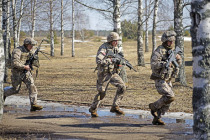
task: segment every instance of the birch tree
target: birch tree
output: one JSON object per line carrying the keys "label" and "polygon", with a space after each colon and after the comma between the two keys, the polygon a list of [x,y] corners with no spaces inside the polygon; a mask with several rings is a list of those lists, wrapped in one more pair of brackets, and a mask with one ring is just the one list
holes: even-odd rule
{"label": "birch tree", "polygon": [[31,38],[34,38],[35,27],[36,17],[36,10],[37,0],[31,0],[31,22],[32,20],[31,28],[32,26],[31,31]]}
{"label": "birch tree", "polygon": [[149,20],[148,15],[148,11],[149,9],[147,5],[148,1],[146,0],[145,1],[145,15],[146,19],[145,24],[145,52],[149,52],[148,39],[148,18]]}
{"label": "birch tree", "polygon": [[[5,70],[5,62],[4,51],[4,47],[2,33],[2,18],[0,18],[0,120],[1,120],[3,113],[3,104],[4,106],[3,95],[4,94],[3,91],[4,91],[3,88],[4,72]],[[0,17],[2,17],[2,0],[0,2]]]}
{"label": "birch tree", "polygon": [[17,25],[16,10],[16,0],[11,0],[12,13],[13,21],[13,34],[14,48],[16,48],[18,46],[17,41]]}
{"label": "birch tree", "polygon": [[[122,39],[122,34],[121,27],[121,23],[120,16],[121,18],[120,9],[120,0],[115,0],[111,1],[113,2],[113,10],[114,8],[113,15],[113,19],[114,27],[113,31],[118,33],[119,35],[120,40],[118,42],[119,49],[123,54]],[[128,82],[126,71],[124,66],[123,65],[120,73],[120,76],[123,80],[124,82]]]}
{"label": "birch tree", "polygon": [[19,46],[20,33],[21,25],[22,18],[23,14],[23,8],[24,0],[21,0],[19,14],[19,18],[17,24],[17,46]]}
{"label": "birch tree", "polygon": [[118,42],[119,48],[122,52],[123,51],[122,46],[122,34],[121,27],[121,23],[120,16],[121,18],[120,9],[121,4],[120,6],[120,0],[114,0],[112,1],[113,3],[113,10],[114,8],[113,15],[113,19],[114,27],[113,31],[117,32],[119,34],[120,40]]}
{"label": "birch tree", "polygon": [[10,54],[11,48],[11,43],[10,36],[11,38],[10,29],[10,6],[11,4],[9,0],[7,0],[7,13],[5,14],[7,14],[6,29],[6,39],[5,37],[6,41],[6,46],[4,47],[6,47],[5,51],[6,51],[5,57],[7,58],[5,59],[10,59],[11,57],[11,52]]}
{"label": "birch tree", "polygon": [[50,43],[51,48],[50,55],[53,56],[54,56],[54,38],[53,25],[53,0],[51,0],[49,1],[50,7],[50,38],[51,42],[50,40],[51,44]]}
{"label": "birch tree", "polygon": [[75,21],[74,16],[74,0],[72,0],[72,57],[75,57],[74,42],[75,33],[74,24]]}
{"label": "birch tree", "polygon": [[142,0],[138,0],[138,25],[137,40],[137,48],[138,64],[140,66],[145,66],[144,59],[143,43],[143,35],[142,31],[143,31],[142,14]]}
{"label": "birch tree", "polygon": [[153,21],[152,36],[152,44],[153,48],[152,46],[152,50],[153,52],[156,48],[156,28],[157,24],[156,26],[157,20],[157,14],[158,10],[159,0],[155,0],[154,5],[154,10]]}
{"label": "birch tree", "polygon": [[183,4],[183,0],[173,0],[174,4],[174,30],[176,33],[176,35],[175,46],[180,48],[181,49],[183,53],[181,54],[182,60],[182,64],[181,64],[178,78],[175,80],[178,81],[183,85],[187,85],[186,80],[185,69],[184,52],[184,39],[183,35],[184,37],[183,21],[183,10],[184,6]]}
{"label": "birch tree", "polygon": [[64,53],[64,36],[63,23],[63,0],[61,0],[61,55],[65,54]]}
{"label": "birch tree", "polygon": [[[9,8],[10,10],[9,4],[10,2],[6,0],[3,0],[2,3],[2,16],[3,14],[2,18],[3,22],[2,23],[3,36],[4,48],[5,60],[8,60],[10,57],[10,38],[9,23]],[[7,82],[8,73],[8,69],[6,66],[5,69],[4,82]]]}
{"label": "birch tree", "polygon": [[193,102],[194,124],[193,128],[195,139],[203,140],[207,140],[210,139],[210,84],[210,56],[210,25],[209,27],[210,21],[210,1],[208,0],[192,0],[191,9],[191,18],[192,24],[191,28],[192,44],[193,66]]}

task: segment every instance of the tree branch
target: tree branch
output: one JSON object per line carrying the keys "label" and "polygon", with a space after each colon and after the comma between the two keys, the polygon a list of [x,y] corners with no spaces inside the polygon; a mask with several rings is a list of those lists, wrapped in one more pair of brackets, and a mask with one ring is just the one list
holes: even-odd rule
{"label": "tree branch", "polygon": [[76,2],[86,7],[97,11],[110,12],[112,13],[112,11],[107,10],[103,9],[99,9],[94,7],[92,7],[80,2],[77,0],[75,0]]}

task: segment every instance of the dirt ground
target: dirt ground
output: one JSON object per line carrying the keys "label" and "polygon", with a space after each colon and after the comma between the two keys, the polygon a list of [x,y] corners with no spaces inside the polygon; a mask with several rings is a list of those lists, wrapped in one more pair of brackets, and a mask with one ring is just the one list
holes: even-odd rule
{"label": "dirt ground", "polygon": [[[56,139],[63,140],[63,139],[67,140],[113,140],[117,139],[124,140],[154,140],[169,139],[178,140],[182,139],[189,140],[193,139],[192,130],[192,126],[185,123],[184,120],[176,119],[175,123],[173,120],[168,118],[168,123],[164,126],[155,126],[151,124],[152,118],[149,112],[145,113],[136,114],[129,114],[130,110],[123,110],[126,112],[126,116],[119,116],[109,112],[109,108],[101,108],[97,111],[101,116],[97,118],[91,118],[87,106],[83,106],[67,105],[59,103],[50,102],[42,101],[38,101],[39,104],[44,106],[43,111],[29,112],[30,104],[27,96],[12,96],[6,99],[4,110],[4,115],[0,127],[0,139],[9,140],[52,140]],[[22,100],[26,101],[20,104]]]}
{"label": "dirt ground", "polygon": [[[95,61],[95,56],[98,48],[103,42],[96,42],[92,41],[88,42],[75,43],[75,57],[71,57],[71,38],[65,38],[65,49],[64,56],[60,56],[60,44],[56,44],[55,49],[55,57],[50,57],[50,61],[40,54],[40,68],[35,83],[39,92],[38,99],[45,101],[50,101],[59,102],[70,105],[81,105],[90,106],[96,93],[96,71],[94,74],[94,70],[96,66]],[[4,123],[1,129],[7,131],[21,128],[20,132],[29,132],[34,131],[34,133],[41,132],[45,135],[54,130],[59,130],[61,135],[65,135],[67,131],[72,133],[74,137],[82,139],[84,138],[82,133],[86,133],[85,138],[96,139],[108,139],[115,135],[123,133],[119,138],[125,138],[132,132],[133,139],[140,136],[139,134],[145,132],[142,139],[147,139],[153,136],[152,133],[161,133],[154,136],[154,139],[160,139],[164,137],[159,136],[161,135],[171,134],[166,128],[167,126],[156,129],[156,126],[151,126],[146,131],[147,125],[144,120],[136,130],[136,124],[134,119],[131,123],[130,121],[131,127],[127,128],[119,128],[119,123],[110,128],[103,125],[106,119],[102,121],[100,119],[91,119],[89,118],[84,120],[87,124],[79,129],[79,124],[77,119],[65,118],[59,119],[49,118],[45,120],[40,120],[34,119],[30,120],[26,119],[14,119],[24,117],[25,114],[12,115],[7,113],[3,116],[6,117],[13,118]],[[154,85],[154,81],[150,80],[151,71],[150,66],[151,46],[150,51],[144,54],[146,66],[144,67],[137,66],[137,41],[128,41],[123,43],[123,46],[125,57],[133,65],[137,72],[127,69],[126,70],[128,79],[127,90],[121,103],[121,108],[148,110],[148,104],[155,101],[161,97],[157,92]],[[192,113],[192,66],[186,66],[185,68],[186,72],[187,86],[183,86],[173,81],[174,91],[176,100],[171,104],[170,112],[185,112]],[[116,88],[110,85],[106,96],[102,102],[100,107],[111,107],[115,94]],[[192,61],[191,48],[191,42],[185,42],[185,61]],[[19,95],[27,96],[26,87],[23,85]],[[43,45],[46,53],[50,53],[50,45]],[[96,130],[91,127],[99,125],[98,124],[102,125],[105,128]],[[24,126],[23,122],[28,124],[26,129]],[[90,127],[86,127],[89,123],[93,123]],[[111,121],[117,122],[117,117]],[[125,120],[126,124],[130,124],[128,120]],[[70,125],[76,127],[63,127]],[[102,134],[100,138],[98,138],[98,134]],[[173,135],[167,135],[168,139]],[[122,118],[120,123],[124,123]],[[40,37],[35,39],[39,41]],[[159,40],[156,44],[160,44]],[[8,82],[5,86],[9,86]],[[52,125],[56,122],[56,126]],[[119,137],[115,136],[116,140]],[[29,114],[33,116],[35,114]],[[12,125],[12,127],[6,127]],[[37,128],[38,124],[40,127]],[[34,127],[36,123],[36,128]]]}

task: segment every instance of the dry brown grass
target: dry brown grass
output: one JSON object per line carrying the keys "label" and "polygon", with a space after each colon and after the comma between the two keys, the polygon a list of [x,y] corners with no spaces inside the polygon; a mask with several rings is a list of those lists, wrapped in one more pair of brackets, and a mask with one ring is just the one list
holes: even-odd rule
{"label": "dry brown grass", "polygon": [[[38,89],[39,94],[38,97],[40,99],[47,100],[62,101],[66,101],[66,103],[79,104],[83,104],[90,105],[96,93],[96,73],[93,72],[96,66],[95,61],[95,56],[98,48],[103,42],[93,42],[75,43],[75,57],[71,57],[71,44],[70,39],[65,39],[65,51],[64,56],[60,56],[60,44],[55,46],[55,57],[51,57],[51,61],[47,60],[45,57],[40,54],[40,62],[41,66],[39,70],[39,75],[35,83]],[[144,54],[146,66],[144,67],[137,66],[137,41],[128,41],[123,43],[125,58],[128,59],[138,72],[131,71],[127,68],[128,81],[129,79],[127,91],[121,103],[121,105],[127,108],[143,109],[148,110],[148,104],[160,98],[160,96],[157,92],[154,85],[154,81],[150,80],[151,71],[149,61],[150,63],[151,49],[151,42],[150,45],[150,51]],[[176,99],[172,104],[170,111],[192,112],[192,66],[186,66],[186,71],[188,87],[182,86],[178,83],[173,82],[175,95]],[[115,94],[116,88],[110,85],[106,96],[101,105],[111,105]],[[185,42],[185,61],[191,61],[191,42]],[[50,53],[50,46],[45,47],[45,52]],[[27,94],[24,87],[21,93],[26,95]],[[156,44],[160,44],[159,40]],[[40,40],[40,37],[35,39]]]}

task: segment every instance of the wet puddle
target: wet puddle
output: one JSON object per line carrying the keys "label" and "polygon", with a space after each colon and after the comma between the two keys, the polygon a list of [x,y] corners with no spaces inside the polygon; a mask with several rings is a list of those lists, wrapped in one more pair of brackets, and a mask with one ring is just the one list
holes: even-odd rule
{"label": "wet puddle", "polygon": [[[85,106],[79,106],[67,105],[59,103],[56,103],[38,100],[38,104],[43,106],[44,107],[42,111],[40,111],[36,112],[35,116],[29,111],[30,109],[30,105],[28,97],[22,96],[11,96],[6,99],[5,104],[5,108],[4,112],[7,113],[16,113],[29,114],[31,115],[27,118],[30,119],[29,117],[38,119],[53,118],[65,118],[72,117],[84,119],[84,118],[88,119],[92,118],[90,116],[89,110],[88,112],[89,107]],[[168,124],[179,123],[183,124],[188,128],[192,128],[193,124],[193,119],[192,121],[193,116],[192,114],[181,112],[177,112],[175,113],[166,113],[162,119],[162,120]],[[129,118],[145,120],[152,119],[152,117],[149,111],[140,110],[124,109],[123,110],[125,113],[125,117]],[[98,111],[100,118],[109,117],[116,117],[115,113],[113,113],[109,112],[110,108],[99,108]]]}

